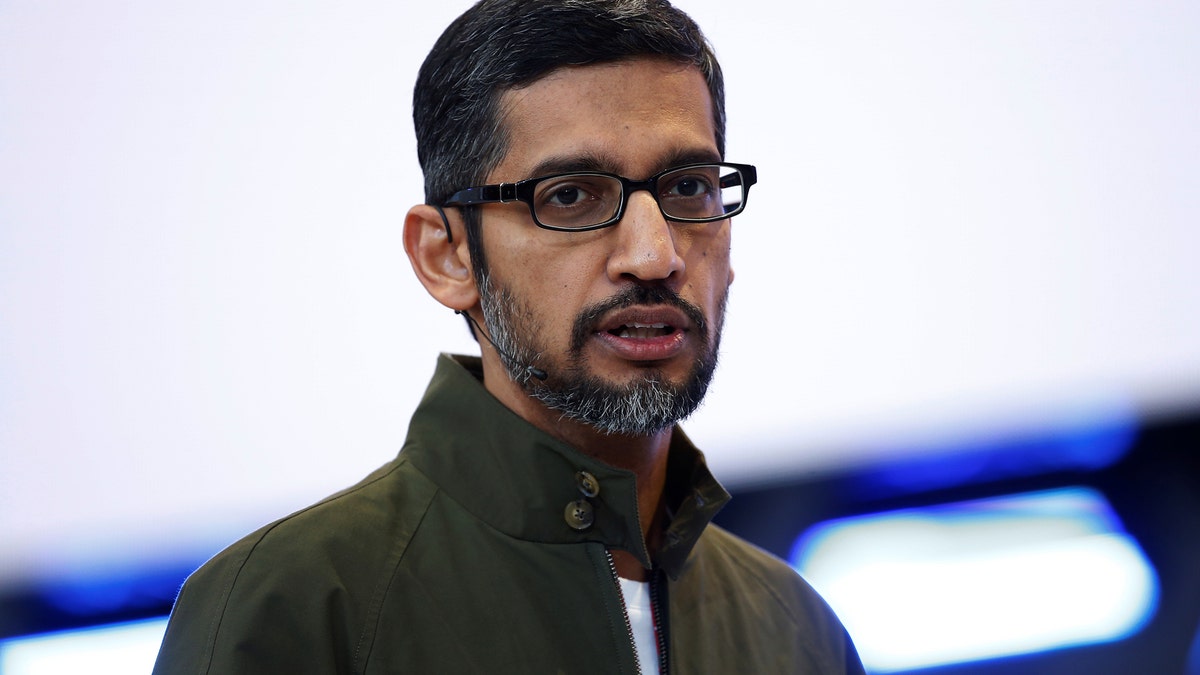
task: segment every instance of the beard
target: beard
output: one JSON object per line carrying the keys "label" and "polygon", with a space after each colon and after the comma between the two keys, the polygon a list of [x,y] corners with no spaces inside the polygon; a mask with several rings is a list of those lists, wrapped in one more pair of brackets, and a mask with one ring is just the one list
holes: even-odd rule
{"label": "beard", "polygon": [[[584,308],[576,317],[565,363],[550,362],[545,357],[547,351],[537,338],[538,323],[528,305],[506,288],[497,286],[487,273],[478,276],[482,311],[490,334],[508,374],[529,395],[565,418],[586,424],[605,434],[641,436],[657,433],[690,416],[699,407],[715,371],[728,291],[721,295],[711,339],[707,321],[700,309],[666,287],[636,285],[607,300]],[[632,381],[621,384],[604,380],[587,369],[583,352],[597,321],[607,312],[634,305],[668,305],[678,308],[687,315],[698,338],[699,356],[682,382],[672,382],[660,369],[646,368]],[[531,365],[542,369],[550,375],[544,381],[532,382]]]}

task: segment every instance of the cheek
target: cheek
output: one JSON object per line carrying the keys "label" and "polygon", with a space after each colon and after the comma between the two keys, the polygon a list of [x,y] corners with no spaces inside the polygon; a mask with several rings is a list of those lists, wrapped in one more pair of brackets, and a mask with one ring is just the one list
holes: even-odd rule
{"label": "cheek", "polygon": [[724,296],[733,276],[730,260],[730,241],[728,225],[706,237],[698,237],[689,242],[690,249],[686,255],[688,262],[689,287],[702,296],[716,302]]}
{"label": "cheek", "polygon": [[586,296],[592,285],[601,273],[595,260],[586,257],[561,256],[553,260],[541,259],[529,261],[527,269],[533,283],[540,292],[546,305],[562,311],[570,311],[571,304]]}
{"label": "cheek", "polygon": [[593,259],[555,253],[542,253],[519,255],[510,259],[509,273],[504,275],[512,290],[522,297],[534,316],[540,332],[545,336],[556,336],[573,326],[576,316],[587,303],[588,293],[599,274]]}

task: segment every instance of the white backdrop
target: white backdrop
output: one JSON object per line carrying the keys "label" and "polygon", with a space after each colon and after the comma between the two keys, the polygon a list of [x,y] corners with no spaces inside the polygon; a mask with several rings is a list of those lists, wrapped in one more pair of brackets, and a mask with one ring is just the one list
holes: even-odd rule
{"label": "white backdrop", "polygon": [[[0,585],[165,556],[206,554],[241,532],[345,486],[394,455],[439,351],[476,351],[460,320],[428,297],[412,276],[399,239],[404,211],[422,198],[409,107],[415,70],[439,32],[467,3],[340,2],[8,2],[0,3],[0,545]],[[735,269],[723,361],[707,405],[685,426],[731,483],[876,461],[885,448],[1131,410],[1152,412],[1200,403],[1200,124],[1200,3],[1181,2],[1025,0],[838,3],[680,0],[713,40],[728,74],[729,159],[758,164],[761,181],[735,227]]]}

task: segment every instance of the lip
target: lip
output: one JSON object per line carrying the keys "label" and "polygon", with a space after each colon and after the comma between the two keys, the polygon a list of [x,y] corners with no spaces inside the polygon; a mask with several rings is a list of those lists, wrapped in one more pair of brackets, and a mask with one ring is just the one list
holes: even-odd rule
{"label": "lip", "polygon": [[[632,361],[660,361],[671,358],[682,352],[685,346],[687,335],[692,329],[691,323],[683,312],[676,308],[664,305],[651,307],[630,307],[616,311],[604,318],[593,333],[593,337],[619,357]],[[665,325],[669,330],[663,334],[646,337],[622,337],[611,332],[632,325],[651,326]]]}

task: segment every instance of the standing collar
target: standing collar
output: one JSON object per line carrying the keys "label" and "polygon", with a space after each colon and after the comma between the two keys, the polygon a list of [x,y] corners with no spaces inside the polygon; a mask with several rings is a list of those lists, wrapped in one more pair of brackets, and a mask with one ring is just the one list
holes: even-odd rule
{"label": "standing collar", "polygon": [[[676,426],[670,445],[666,488],[670,516],[660,549],[653,556],[647,550],[640,529],[634,473],[607,464],[582,453],[533,426],[498,401],[482,385],[482,366],[479,357],[442,354],[426,393],[413,416],[402,455],[433,480],[444,493],[476,517],[508,535],[530,541],[555,544],[593,542],[631,552],[648,569],[652,559],[674,579],[682,570],[689,554],[706,525],[730,497],[712,476],[702,455]],[[599,487],[594,496],[587,497],[589,475]],[[580,518],[579,503],[586,513]]]}

